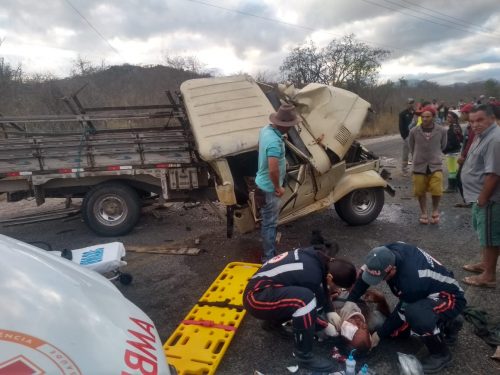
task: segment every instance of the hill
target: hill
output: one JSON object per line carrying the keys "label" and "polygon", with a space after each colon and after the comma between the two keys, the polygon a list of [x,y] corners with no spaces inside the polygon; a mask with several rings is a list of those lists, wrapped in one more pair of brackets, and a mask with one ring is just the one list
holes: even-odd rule
{"label": "hill", "polygon": [[78,95],[80,100],[84,106],[106,106],[156,104],[166,103],[165,90],[177,91],[182,82],[189,79],[200,77],[200,75],[195,73],[159,65],[146,67],[127,65],[109,67],[90,74],[73,76],[68,78],[59,79],[12,81],[2,83],[0,87],[0,113],[6,116],[31,115],[38,114],[56,114],[69,113],[68,108],[61,98],[68,96],[86,86]]}

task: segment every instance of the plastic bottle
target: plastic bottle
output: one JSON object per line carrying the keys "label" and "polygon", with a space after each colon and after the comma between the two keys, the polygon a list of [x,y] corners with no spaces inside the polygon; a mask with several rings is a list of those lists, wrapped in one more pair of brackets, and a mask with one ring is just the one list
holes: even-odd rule
{"label": "plastic bottle", "polygon": [[356,375],[355,369],[356,363],[356,362],[353,356],[353,352],[356,350],[354,348],[350,353],[348,358],[345,363],[346,363],[346,369],[345,374],[348,375]]}
{"label": "plastic bottle", "polygon": [[368,369],[368,365],[366,364],[364,364],[358,373],[358,375],[367,375],[369,374]]}

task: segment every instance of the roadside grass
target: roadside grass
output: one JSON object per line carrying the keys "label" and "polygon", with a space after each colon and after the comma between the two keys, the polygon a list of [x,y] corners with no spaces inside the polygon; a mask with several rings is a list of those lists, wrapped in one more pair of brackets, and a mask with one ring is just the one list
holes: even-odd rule
{"label": "roadside grass", "polygon": [[399,133],[398,124],[398,116],[394,114],[388,113],[381,113],[379,114],[370,114],[361,129],[359,136],[361,138],[365,138],[384,135],[395,134]]}

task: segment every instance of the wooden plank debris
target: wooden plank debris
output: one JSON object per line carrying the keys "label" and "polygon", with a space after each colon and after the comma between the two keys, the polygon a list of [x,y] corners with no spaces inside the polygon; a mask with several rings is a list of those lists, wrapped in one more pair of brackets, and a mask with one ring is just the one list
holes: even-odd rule
{"label": "wooden plank debris", "polygon": [[126,251],[140,253],[162,254],[175,255],[199,255],[201,249],[199,248],[183,246],[176,247],[170,246],[153,246],[131,245],[125,245]]}
{"label": "wooden plank debris", "polygon": [[29,215],[25,215],[7,219],[0,220],[0,225],[7,227],[28,224],[59,219],[77,215],[81,210],[78,208],[74,208],[72,209],[63,209],[50,211],[46,211]]}

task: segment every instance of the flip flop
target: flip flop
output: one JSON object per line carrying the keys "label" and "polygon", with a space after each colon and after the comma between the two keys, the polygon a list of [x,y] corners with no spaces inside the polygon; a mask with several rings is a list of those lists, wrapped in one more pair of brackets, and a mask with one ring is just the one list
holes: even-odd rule
{"label": "flip flop", "polygon": [[466,264],[461,267],[465,270],[469,272],[480,273],[484,272],[484,269],[481,268],[471,264]]}
{"label": "flip flop", "polygon": [[465,204],[467,203],[458,203],[454,205],[454,207],[461,208],[471,208],[472,206],[472,204],[471,203]]}
{"label": "flip flop", "polygon": [[421,215],[419,219],[419,223],[422,224],[426,225],[430,223],[429,222],[427,215]]}
{"label": "flip flop", "polygon": [[471,276],[467,277],[466,277],[461,281],[464,283],[471,286],[486,288],[496,288],[496,283],[495,281],[491,282],[486,282],[478,280],[477,281],[477,277]]}
{"label": "flip flop", "polygon": [[433,224],[438,224],[440,220],[440,214],[433,214],[431,217],[430,223]]}

